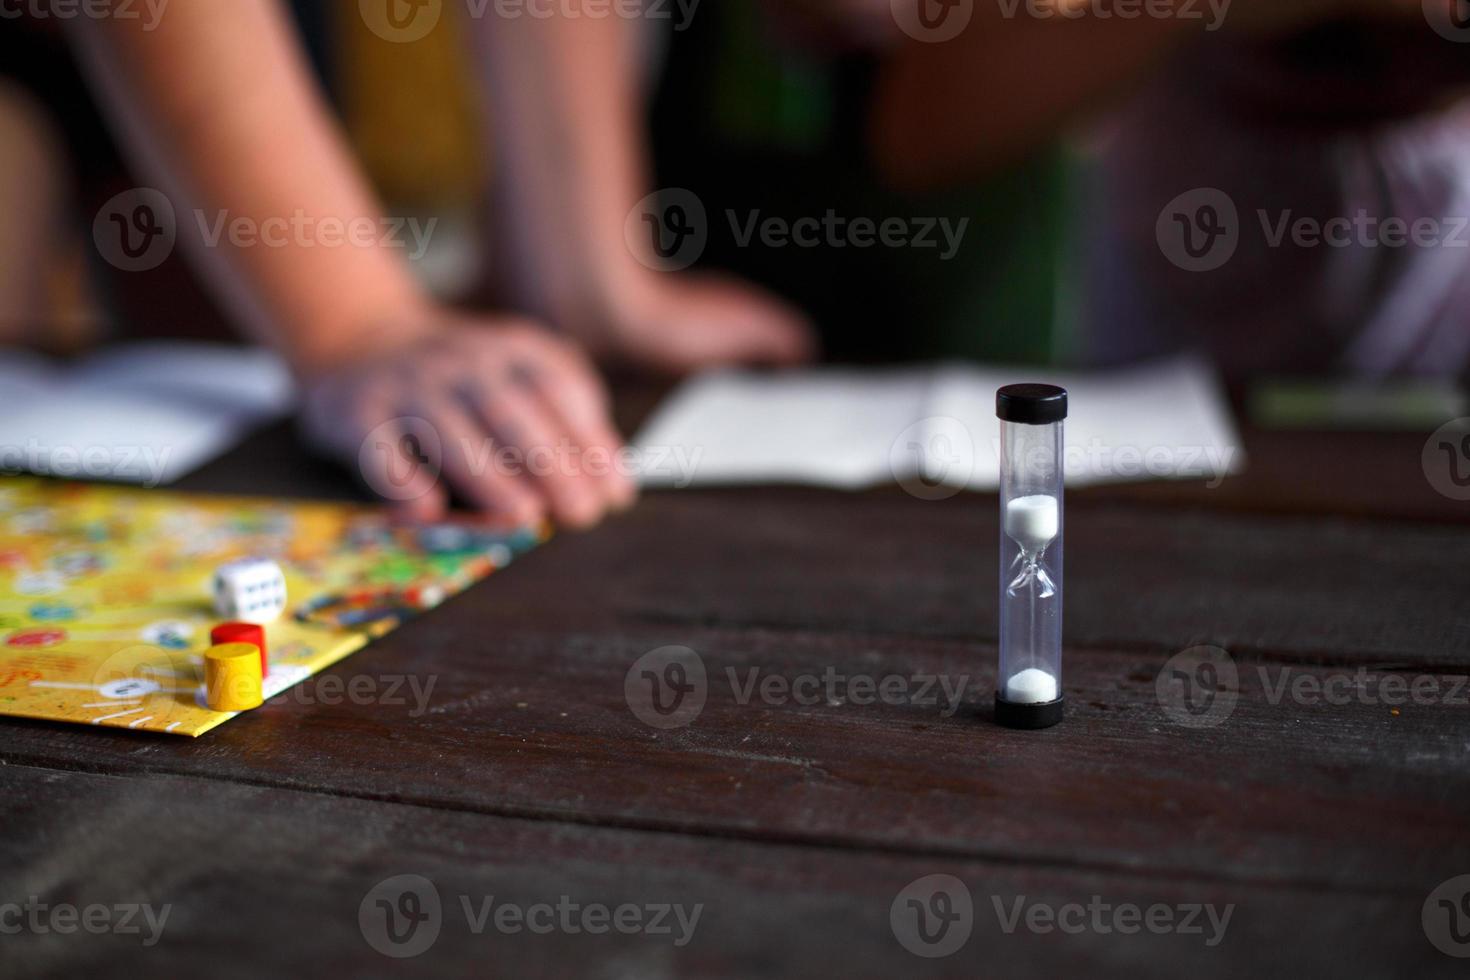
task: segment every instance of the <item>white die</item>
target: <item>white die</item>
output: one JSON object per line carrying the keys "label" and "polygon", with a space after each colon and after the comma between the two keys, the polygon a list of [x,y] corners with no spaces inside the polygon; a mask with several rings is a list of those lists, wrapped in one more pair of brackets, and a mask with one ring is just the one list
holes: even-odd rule
{"label": "white die", "polygon": [[220,566],[216,569],[212,586],[214,606],[218,615],[229,620],[261,624],[273,622],[286,608],[286,586],[283,572],[275,562],[264,559],[239,559]]}

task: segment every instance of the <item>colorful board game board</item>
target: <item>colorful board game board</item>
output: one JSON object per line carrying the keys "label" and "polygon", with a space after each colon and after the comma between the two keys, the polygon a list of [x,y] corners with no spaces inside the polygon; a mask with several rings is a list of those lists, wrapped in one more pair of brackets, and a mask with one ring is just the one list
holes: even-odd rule
{"label": "colorful board game board", "polygon": [[0,479],[0,714],[198,736],[235,716],[206,708],[203,659],[211,628],[220,621],[211,604],[210,581],[215,566],[239,557],[264,557],[278,562],[287,577],[288,613],[266,627],[270,663],[263,690],[267,699],[345,657],[415,613],[430,608],[540,543],[546,530],[506,530],[466,524],[396,527],[379,510],[353,505],[201,496],[17,477]]}

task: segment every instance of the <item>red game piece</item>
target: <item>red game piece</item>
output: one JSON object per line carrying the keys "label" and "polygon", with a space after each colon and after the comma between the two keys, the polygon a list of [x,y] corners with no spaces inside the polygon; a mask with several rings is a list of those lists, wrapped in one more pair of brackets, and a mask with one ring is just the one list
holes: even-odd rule
{"label": "red game piece", "polygon": [[212,628],[210,633],[211,645],[217,645],[233,643],[248,643],[257,646],[260,651],[262,677],[268,676],[268,659],[264,628],[260,625],[238,622],[221,623]]}
{"label": "red game piece", "polygon": [[8,645],[16,647],[48,647],[64,642],[67,635],[64,629],[34,629],[16,632],[6,639]]}

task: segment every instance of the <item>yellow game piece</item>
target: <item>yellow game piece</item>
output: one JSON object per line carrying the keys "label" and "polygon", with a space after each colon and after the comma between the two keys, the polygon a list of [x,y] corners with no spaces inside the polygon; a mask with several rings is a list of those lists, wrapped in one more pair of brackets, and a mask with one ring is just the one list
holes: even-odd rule
{"label": "yellow game piece", "polygon": [[256,708],[263,703],[261,659],[259,647],[249,643],[226,643],[210,647],[205,654],[206,697],[209,707],[216,711],[240,711]]}
{"label": "yellow game piece", "polygon": [[[213,577],[220,567],[247,555],[270,558],[284,575],[290,610],[268,627],[271,662],[263,672],[262,695],[282,690],[350,655],[409,615],[460,592],[542,540],[548,531],[439,524],[417,530],[390,525],[375,511],[348,504],[205,496],[0,474],[0,717],[17,716],[187,737],[198,737],[241,713],[209,708],[203,650],[223,642],[256,642],[245,635],[209,636],[217,622],[208,612]],[[269,583],[236,580],[246,614],[273,612],[281,592],[273,575]],[[313,610],[327,597],[337,602],[317,615]]]}

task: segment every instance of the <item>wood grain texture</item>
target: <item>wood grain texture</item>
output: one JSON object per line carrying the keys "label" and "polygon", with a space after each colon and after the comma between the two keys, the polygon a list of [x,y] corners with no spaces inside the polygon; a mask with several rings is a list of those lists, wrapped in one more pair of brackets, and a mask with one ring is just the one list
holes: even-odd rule
{"label": "wood grain texture", "polygon": [[[403,871],[429,875],[449,890],[534,897],[555,894],[705,901],[723,913],[686,951],[609,937],[484,937],[451,930],[415,968],[465,972],[493,959],[506,975],[922,975],[1350,973],[1436,975],[1459,965],[1430,946],[1419,925],[1420,906],[1439,881],[1470,872],[1469,534],[1463,505],[1426,495],[1414,438],[1335,440],[1273,435],[1251,445],[1253,474],[1225,484],[1101,488],[1069,496],[1066,532],[1066,724],[1041,733],[1013,733],[989,723],[996,634],[995,497],[977,494],[930,503],[887,491],[845,495],[792,488],[658,493],[594,534],[567,535],[299,688],[198,741],[15,721],[0,721],[2,902],[15,893],[104,894],[145,883],[190,908],[171,944],[138,963],[197,973],[238,956],[240,935],[276,937],[249,950],[277,970],[328,962],[373,974],[398,966],[368,949],[356,925],[356,906],[375,881]],[[1202,950],[1185,937],[1003,935],[985,902],[1024,893],[1045,901],[1235,901],[1241,910],[1221,948]],[[969,885],[983,914],[964,953],[933,963],[904,952],[886,921],[897,890],[926,873],[954,873]],[[348,491],[336,469],[310,460],[278,429],[188,479],[186,489],[338,498]],[[624,684],[641,655],[671,644],[696,650],[707,676],[705,708],[684,728],[653,729],[630,710]],[[1215,728],[1189,728],[1170,715],[1155,683],[1178,651],[1204,642],[1227,648],[1239,675],[1237,703]],[[1362,670],[1368,680],[1437,678],[1438,695],[1396,705],[1355,694],[1339,705],[1293,694],[1293,685],[1347,684]],[[56,974],[132,963],[113,948],[30,939],[26,963]],[[866,705],[857,677],[903,684],[907,693]],[[342,694],[357,682],[380,695],[356,704]]]}
{"label": "wood grain texture", "polygon": [[[569,826],[179,777],[103,776],[10,767],[0,805],[0,862],[6,869],[4,899],[78,905],[147,902],[164,918],[158,942],[145,948],[142,935],[24,932],[5,938],[6,975],[301,975],[477,975],[505,977],[812,977],[1133,976],[1348,975],[1459,976],[1458,964],[1425,943],[1412,896],[1232,883],[958,859],[878,854]],[[681,905],[693,931],[596,935],[557,928],[545,935],[474,928],[488,898],[494,905]],[[952,874],[972,896],[972,931],[962,947],[944,959],[920,959],[900,947],[889,916],[896,897],[911,882],[931,874]],[[364,899],[383,880],[407,873],[430,880],[441,902],[438,937],[413,959],[390,960],[368,945],[359,916]],[[1202,933],[1121,934],[1110,923],[1075,934],[1004,928],[1020,906],[1168,906],[1182,923],[1190,905],[1210,905],[1229,920],[1221,936],[1200,913]]]}
{"label": "wood grain texture", "polygon": [[[403,631],[333,670],[347,685],[358,675],[382,691],[385,679],[409,670],[433,689],[422,717],[410,706],[324,704],[316,681],[197,743],[35,724],[15,726],[4,753],[13,762],[103,771],[175,773],[495,814],[863,849],[964,856],[1326,887],[1423,889],[1470,861],[1464,802],[1470,797],[1464,705],[1383,706],[1272,704],[1267,694],[1282,676],[1324,677],[1328,670],[1268,665],[1266,683],[1243,661],[1241,701],[1222,726],[1200,731],[1174,724],[1156,700],[1155,678],[1165,658],[1091,651],[1071,652],[1068,723],[1042,734],[1009,732],[988,722],[994,656],[949,642],[721,631],[649,631],[612,638],[599,631],[518,632],[455,641],[449,614],[440,627]],[[673,642],[697,649],[708,673],[708,699],[701,714],[686,728],[658,731],[637,719],[624,699],[625,675],[642,653]],[[804,705],[789,697],[741,699],[750,677],[821,677],[830,667],[845,677],[899,678],[914,700],[930,675],[965,693],[953,714],[940,686],[929,691],[939,704],[851,704],[854,689],[838,686],[838,701]]]}
{"label": "wood grain texture", "polygon": [[[1249,494],[1192,483],[1176,485],[1166,503],[1153,498],[1173,485],[1094,488],[1067,496],[1065,637],[1076,645],[1177,650],[1196,642],[1215,642],[1235,652],[1303,657],[1314,662],[1376,662],[1439,667],[1470,666],[1470,525],[1470,505],[1433,495],[1404,436],[1398,435],[1395,467],[1367,465],[1391,514],[1398,496],[1416,499],[1416,486],[1442,502],[1437,523],[1299,513],[1296,504],[1270,504],[1272,480],[1258,504],[1242,506]],[[589,535],[562,538],[484,595],[513,595],[517,619],[603,613],[628,620],[782,629],[871,631],[985,641],[996,635],[995,496],[964,494],[942,501],[919,501],[896,490],[854,494],[790,488],[651,493],[642,507]],[[331,466],[308,459],[279,430],[189,479],[189,488],[341,497],[348,488]],[[1292,442],[1272,441],[1255,466],[1279,474],[1296,459],[1296,486],[1352,493],[1353,481],[1326,482],[1315,455],[1293,453],[1319,437],[1308,432]],[[1368,446],[1383,445],[1381,436],[1365,436]],[[1387,492],[1388,471],[1399,491]]]}

